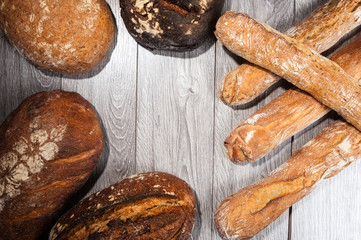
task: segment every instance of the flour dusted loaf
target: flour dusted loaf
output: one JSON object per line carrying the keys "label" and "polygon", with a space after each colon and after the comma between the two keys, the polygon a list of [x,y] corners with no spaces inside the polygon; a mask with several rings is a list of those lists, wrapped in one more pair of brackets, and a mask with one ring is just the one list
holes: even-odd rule
{"label": "flour dusted loaf", "polygon": [[138,43],[147,48],[151,49],[185,51],[194,49],[200,46],[212,33],[217,15],[224,0],[120,0],[121,14],[124,22],[129,32]]}
{"label": "flour dusted loaf", "polygon": [[111,43],[114,33],[114,25],[111,13],[109,8],[104,0],[69,0],[65,1],[57,0],[0,0],[0,28],[13,46],[30,62],[41,69],[45,69],[60,73],[71,74],[77,74],[87,72],[94,68],[102,59],[105,55]]}
{"label": "flour dusted loaf", "polygon": [[0,127],[0,240],[27,239],[36,239],[52,226],[48,226],[59,217],[59,212],[71,195],[77,191],[86,181],[96,165],[103,148],[103,134],[96,114],[91,104],[78,94],[58,90],[50,92],[42,92],[31,96],[24,100],[19,107],[9,115]]}
{"label": "flour dusted loaf", "polygon": [[48,240],[73,239],[135,239],[139,240],[144,239],[167,239],[171,240],[180,239],[188,239],[191,233],[194,224],[196,209],[195,199],[192,191],[188,184],[182,180],[170,174],[159,172],[149,172],[131,176],[85,199],[78,204],[61,217],[54,226]]}

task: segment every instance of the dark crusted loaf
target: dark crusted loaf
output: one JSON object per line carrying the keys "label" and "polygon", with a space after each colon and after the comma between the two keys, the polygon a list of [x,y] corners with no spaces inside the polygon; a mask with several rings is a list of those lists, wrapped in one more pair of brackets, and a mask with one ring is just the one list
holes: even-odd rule
{"label": "dark crusted loaf", "polygon": [[194,223],[196,210],[193,192],[186,182],[170,174],[159,172],[150,172],[131,176],[83,200],[60,218],[53,228],[48,240],[73,239],[164,239],[188,239],[191,233]]}
{"label": "dark crusted loaf", "polygon": [[120,0],[120,5],[122,9],[121,14],[124,22],[129,32],[139,44],[149,49],[185,51],[194,49],[198,47],[211,35],[214,28],[218,13],[224,0],[133,0]]}

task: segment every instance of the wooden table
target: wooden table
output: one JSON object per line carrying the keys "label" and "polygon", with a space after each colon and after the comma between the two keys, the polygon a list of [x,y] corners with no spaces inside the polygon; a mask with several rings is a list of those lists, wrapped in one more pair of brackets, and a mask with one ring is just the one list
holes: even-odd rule
{"label": "wooden table", "polygon": [[[117,22],[117,36],[111,47],[111,50],[98,68],[88,74],[73,76],[60,75],[38,70],[27,62],[1,36],[0,43],[0,118],[1,121],[28,96],[37,92],[58,89],[78,92],[93,104],[100,116],[106,133],[106,147],[101,159],[92,177],[82,191],[86,196],[112,184],[131,174],[148,171],[164,171],[175,175],[187,181],[196,193],[198,204],[198,215],[192,239],[220,239],[213,225],[213,213],[223,199],[237,190],[265,177],[272,170],[284,162],[299,148],[315,136],[332,121],[335,114],[329,115],[287,141],[270,154],[258,162],[235,165],[228,160],[223,144],[224,139],[233,128],[245,118],[270,101],[291,85],[283,81],[275,86],[251,103],[234,110],[223,104],[218,98],[217,87],[222,76],[241,63],[242,59],[232,55],[212,39],[195,51],[183,53],[157,51],[151,52],[139,46],[127,32],[122,22],[118,0],[108,0]],[[331,240],[344,239],[356,240],[361,238],[361,176],[358,172],[361,168],[361,162],[356,162],[335,177],[326,181],[308,196],[284,213],[280,218],[253,239]],[[328,0],[227,0],[224,9],[245,12],[257,19],[265,22],[282,32],[302,19],[318,6]]]}

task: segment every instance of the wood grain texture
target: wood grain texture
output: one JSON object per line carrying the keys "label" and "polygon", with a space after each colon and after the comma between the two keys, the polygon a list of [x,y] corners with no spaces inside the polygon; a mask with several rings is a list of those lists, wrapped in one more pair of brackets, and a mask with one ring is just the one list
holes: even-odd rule
{"label": "wood grain texture", "polygon": [[[223,199],[241,188],[258,181],[290,157],[292,153],[316,135],[333,120],[335,114],[330,115],[295,136],[294,140],[287,141],[259,162],[237,165],[230,162],[227,157],[223,142],[229,132],[244,119],[269,102],[290,86],[284,80],[247,105],[234,109],[224,105],[217,95],[217,87],[223,75],[244,61],[230,53],[212,38],[200,48],[189,53],[151,52],[137,45],[125,28],[120,15],[119,0],[107,0],[116,21],[117,31],[110,51],[98,67],[88,74],[71,76],[54,74],[36,69],[11,48],[4,38],[0,36],[0,121],[28,96],[36,92],[60,88],[70,91],[76,91],[92,103],[101,118],[106,137],[105,150],[95,172],[74,201],[104,188],[131,174],[152,170],[163,171],[173,174],[188,182],[196,193],[198,208],[197,219],[192,238],[198,240],[220,239],[213,225],[213,213]],[[336,239],[358,239],[361,234],[359,226],[361,213],[360,196],[361,189],[358,171],[361,167],[361,163],[357,161],[337,176],[327,181],[311,194],[292,208],[291,219],[287,212],[269,227],[257,235],[254,239],[296,240],[307,239],[323,240]],[[283,31],[302,19],[318,6],[327,2],[327,0],[244,0],[240,1],[226,0],[223,12],[227,10],[242,11],[259,20],[267,23],[278,30]]]}
{"label": "wood grain texture", "polygon": [[127,176],[135,173],[135,130],[136,108],[137,60],[137,45],[127,31],[120,16],[120,12],[119,1],[108,1],[110,7],[115,19],[117,28],[115,32],[114,39],[107,54],[100,64],[95,69],[88,73],[76,76],[68,75],[62,75],[63,89],[70,91],[76,91],[90,101],[94,106],[100,116],[105,131],[106,145],[101,159],[93,176],[89,183],[94,185],[86,195],[88,195],[117,182]]}
{"label": "wood grain texture", "polygon": [[196,193],[198,201],[198,211],[196,228],[192,235],[194,239],[207,239],[211,230],[212,216],[210,212],[211,206],[213,162],[212,164],[213,140],[214,64],[215,59],[213,42],[209,42],[197,50],[189,53],[151,52],[141,47],[139,49],[139,59],[138,74],[139,78],[137,120],[137,172],[157,170],[172,173],[188,182]]}

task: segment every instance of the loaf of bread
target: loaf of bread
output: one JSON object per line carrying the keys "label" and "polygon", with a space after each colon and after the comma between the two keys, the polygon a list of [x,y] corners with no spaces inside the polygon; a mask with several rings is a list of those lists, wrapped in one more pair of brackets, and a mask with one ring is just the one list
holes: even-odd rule
{"label": "loaf of bread", "polygon": [[51,227],[51,225],[61,213],[63,207],[67,201],[86,181],[95,167],[103,148],[103,134],[96,113],[90,103],[76,93],[66,92],[58,90],[50,92],[42,92],[31,96],[24,100],[19,107],[12,112],[0,126],[0,240],[24,239],[29,240],[36,239]]}
{"label": "loaf of bread", "polygon": [[347,74],[342,68],[332,61],[322,56],[303,44],[276,31],[266,24],[262,24],[242,13],[228,12],[218,20],[215,33],[217,37],[229,50],[251,62],[269,70],[291,82],[299,88],[307,92],[320,102],[334,110],[350,123],[360,130],[361,130],[361,88],[357,80]]}
{"label": "loaf of bread", "polygon": [[352,162],[361,158],[361,133],[356,129],[344,121],[338,120],[325,129],[315,138],[295,153],[289,160],[274,171],[268,176],[257,183],[244,188],[238,192],[226,198],[220,205],[216,211],[215,216],[215,223],[220,235],[225,239],[249,239],[260,231],[266,227],[292,205],[307,195],[324,180],[335,175]]}
{"label": "loaf of bread", "polygon": [[120,1],[121,13],[123,20],[128,31],[139,44],[151,50],[161,50],[188,51],[197,48],[209,38],[212,34],[224,0],[134,0],[129,0],[125,1]]}
{"label": "loaf of bread", "polygon": [[148,172],[129,177],[83,200],[62,216],[54,226],[48,240],[87,239],[155,239],[184,240],[188,239],[192,231],[194,223],[196,211],[196,205],[194,196],[192,190],[186,182],[170,174],[159,172]]}
{"label": "loaf of bread", "polygon": [[[307,45],[318,52],[323,52],[335,44],[340,38],[351,30],[360,25],[361,21],[360,15],[361,13],[361,0],[354,1],[344,0],[331,0],[324,5],[319,7],[306,18],[285,32],[285,34]],[[221,99],[226,103],[230,105],[239,105],[244,104],[252,100],[258,96],[281,78],[265,69],[249,63],[245,63],[236,68],[223,77],[219,87],[219,94]]]}
{"label": "loaf of bread", "polygon": [[9,41],[18,51],[22,55],[31,63],[40,69],[44,69],[59,73],[70,74],[77,74],[87,72],[91,70],[98,65],[105,55],[112,41],[114,33],[114,24],[110,10],[105,0],[71,0],[63,1],[59,0],[43,1],[21,0],[0,0],[0,30],[2,30]]}
{"label": "loaf of bread", "polygon": [[[225,145],[228,150],[228,155],[231,160],[236,162],[241,161],[254,161],[266,155],[284,141],[294,135],[325,115],[330,109],[323,105],[306,93],[296,88],[292,88],[281,95],[257,111],[251,116],[243,121],[240,125],[235,128],[225,140]],[[331,60],[337,63],[350,75],[359,81],[361,78],[361,37],[358,37],[357,39],[336,53]]]}

